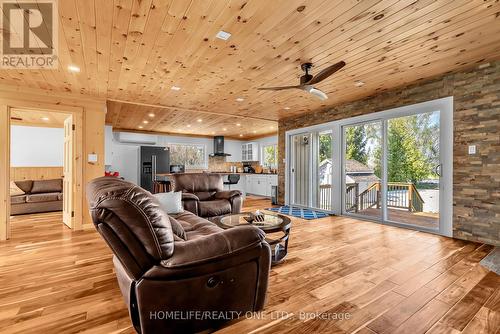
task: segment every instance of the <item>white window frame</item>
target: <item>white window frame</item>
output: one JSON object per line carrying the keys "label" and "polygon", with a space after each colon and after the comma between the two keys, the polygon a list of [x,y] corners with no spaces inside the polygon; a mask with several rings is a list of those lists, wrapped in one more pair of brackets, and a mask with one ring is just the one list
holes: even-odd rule
{"label": "white window frame", "polygon": [[[202,164],[200,165],[187,165],[186,163],[182,163],[185,165],[185,169],[207,169],[208,167],[208,156],[207,149],[205,144],[191,143],[168,143],[164,146],[168,147],[173,146],[189,146],[203,149],[203,154],[204,160]],[[172,160],[170,159],[171,164],[172,164]]]}
{"label": "white window frame", "polygon": [[[278,162],[278,145],[275,143],[271,144],[263,144],[261,148],[261,162],[262,166],[272,168],[277,168]],[[265,163],[265,148],[271,146],[275,148],[275,158],[274,156],[275,164],[272,166],[266,166]]]}

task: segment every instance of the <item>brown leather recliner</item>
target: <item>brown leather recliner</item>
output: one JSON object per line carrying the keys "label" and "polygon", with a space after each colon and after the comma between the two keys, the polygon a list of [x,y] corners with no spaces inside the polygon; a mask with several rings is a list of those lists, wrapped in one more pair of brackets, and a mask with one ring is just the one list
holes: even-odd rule
{"label": "brown leather recliner", "polygon": [[223,230],[214,224],[187,211],[171,217],[162,210],[154,195],[133,184],[116,178],[102,177],[91,181],[87,188],[88,199],[92,218],[96,228],[114,252],[113,260],[119,285],[135,328],[139,333],[186,333],[204,330],[219,325],[221,321],[243,315],[246,311],[256,311],[263,308],[267,288],[270,265],[270,249],[264,238],[264,233],[254,226],[244,226]]}
{"label": "brown leather recliner", "polygon": [[234,213],[240,213],[243,202],[242,193],[237,190],[224,191],[223,186],[223,178],[221,174],[201,173],[186,173],[182,174],[174,174],[172,177],[174,191],[183,191],[183,201],[184,209],[189,211],[201,217],[210,219],[219,216]]}

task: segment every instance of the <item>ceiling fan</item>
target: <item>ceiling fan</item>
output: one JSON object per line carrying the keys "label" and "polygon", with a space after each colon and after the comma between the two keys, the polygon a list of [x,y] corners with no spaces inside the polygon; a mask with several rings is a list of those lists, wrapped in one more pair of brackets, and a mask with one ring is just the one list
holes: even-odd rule
{"label": "ceiling fan", "polygon": [[346,64],[343,60],[324,69],[314,76],[308,73],[312,67],[312,63],[305,63],[301,64],[301,69],[306,73],[300,77],[300,85],[292,86],[268,87],[257,88],[260,90],[272,90],[276,91],[290,89],[300,89],[308,92],[322,100],[326,100],[328,97],[325,93],[318,89],[312,86],[324,80],[336,72],[343,68]]}

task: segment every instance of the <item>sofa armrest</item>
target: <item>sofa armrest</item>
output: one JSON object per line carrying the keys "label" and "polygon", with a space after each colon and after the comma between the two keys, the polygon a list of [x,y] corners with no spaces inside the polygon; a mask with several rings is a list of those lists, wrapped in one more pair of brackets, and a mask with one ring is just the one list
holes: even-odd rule
{"label": "sofa armrest", "polygon": [[231,190],[227,191],[221,191],[216,193],[215,196],[216,199],[225,199],[229,200],[234,197],[237,196],[242,196],[242,192],[238,190]]}
{"label": "sofa armrest", "polygon": [[256,227],[252,226],[239,226],[216,233],[195,239],[182,242],[176,242],[174,254],[168,259],[161,261],[162,266],[168,268],[176,268],[193,265],[201,264],[207,262],[221,259],[232,256],[236,253],[259,245],[265,241],[265,233]]}
{"label": "sofa armrest", "polygon": [[199,201],[199,198],[195,195],[191,193],[182,193],[182,201],[188,201],[190,200]]}

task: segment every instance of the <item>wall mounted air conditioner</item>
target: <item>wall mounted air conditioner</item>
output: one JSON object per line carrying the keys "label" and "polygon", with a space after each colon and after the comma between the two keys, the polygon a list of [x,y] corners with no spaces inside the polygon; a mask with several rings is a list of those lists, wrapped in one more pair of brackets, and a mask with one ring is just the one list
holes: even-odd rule
{"label": "wall mounted air conditioner", "polygon": [[116,140],[121,143],[133,144],[148,145],[155,145],[157,142],[157,137],[158,136],[145,134],[138,133],[118,132],[120,133],[116,133]]}

